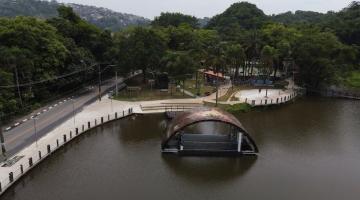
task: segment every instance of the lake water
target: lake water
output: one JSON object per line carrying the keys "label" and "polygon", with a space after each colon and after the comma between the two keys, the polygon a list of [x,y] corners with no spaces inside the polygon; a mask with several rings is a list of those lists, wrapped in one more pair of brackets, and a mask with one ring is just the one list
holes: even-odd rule
{"label": "lake water", "polygon": [[20,200],[24,199],[41,200],[56,200],[125,199],[152,199],[193,200],[207,199],[211,200],[228,199],[332,199],[360,200],[360,101],[344,100],[308,97],[282,107],[274,107],[239,115],[237,116],[258,145],[261,154],[256,158],[250,157],[235,158],[203,157],[180,157],[173,155],[162,155],[160,151],[161,140],[166,122],[162,115],[138,116],[136,120],[126,119],[109,124],[85,134],[54,154],[19,181],[2,196],[1,200]]}

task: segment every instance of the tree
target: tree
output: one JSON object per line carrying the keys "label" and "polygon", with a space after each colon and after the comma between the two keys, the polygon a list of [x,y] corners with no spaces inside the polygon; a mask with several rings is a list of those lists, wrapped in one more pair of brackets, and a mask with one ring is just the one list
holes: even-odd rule
{"label": "tree", "polygon": [[[31,82],[35,80],[39,80],[52,77],[61,72],[62,67],[69,53],[62,42],[62,38],[56,34],[56,29],[43,21],[35,18],[19,17],[12,19],[1,18],[0,23],[0,38],[1,44],[0,49],[1,59],[0,57],[1,68],[5,71],[14,74],[13,84],[18,85],[25,82]],[[47,94],[40,91],[42,89],[29,87],[17,87],[15,91],[19,101],[17,102],[21,105],[24,100],[31,100],[34,96],[38,98]]]}
{"label": "tree", "polygon": [[170,76],[171,77],[177,81],[183,83],[183,93],[184,95],[185,87],[185,80],[190,76],[196,71],[198,65],[187,52],[176,52],[168,51],[164,57],[163,60],[165,72],[166,70]]}
{"label": "tree", "polygon": [[168,48],[169,48],[175,51],[186,51],[192,49],[197,49],[198,45],[196,35],[192,27],[187,24],[183,24],[178,27],[170,27],[166,29],[165,30],[166,34],[168,38],[168,44],[167,42]]}
{"label": "tree", "polygon": [[330,84],[336,82],[337,66],[337,60],[343,46],[338,40],[334,34],[327,32],[322,32],[318,30],[308,29],[304,33],[297,41],[294,50],[294,57],[297,64],[300,68],[300,74],[302,83],[308,87],[315,88],[319,88],[323,84]]}
{"label": "tree", "polygon": [[171,13],[167,12],[165,13],[161,13],[161,15],[157,17],[156,16],[154,20],[152,23],[153,26],[157,26],[170,27],[168,26],[178,27],[183,24],[187,24],[191,26],[193,28],[197,28],[199,27],[199,23],[197,18],[193,16],[181,14],[182,13]]}
{"label": "tree", "polygon": [[261,52],[261,56],[262,66],[260,71],[261,75],[265,76],[266,78],[267,79],[268,79],[273,71],[274,64],[274,60],[278,59],[277,58],[277,53],[276,49],[268,45],[267,45],[265,46],[264,46]]}
{"label": "tree", "polygon": [[217,29],[221,34],[225,35],[227,34],[231,34],[242,29],[247,30],[252,30],[261,28],[265,24],[268,19],[264,12],[256,7],[256,5],[246,2],[242,2],[234,4],[223,13],[212,18],[208,24],[208,28]]}
{"label": "tree", "polygon": [[82,19],[75,13],[71,7],[62,6],[58,7],[59,17],[53,18],[46,21],[56,28],[59,34],[68,39],[72,39],[77,46],[84,48],[89,50],[98,61],[102,61],[106,52],[110,49],[111,45],[111,36],[109,31],[103,31],[91,24]]}
{"label": "tree", "polygon": [[141,69],[143,73],[143,80],[145,84],[147,71],[150,69],[155,70],[159,67],[161,59],[165,53],[166,47],[165,39],[160,35],[152,29],[140,27],[136,27],[136,28],[120,33],[115,37],[115,46],[117,54],[113,56],[117,56],[118,64],[122,66],[130,71]]}
{"label": "tree", "polygon": [[243,69],[243,74],[244,78],[246,76],[245,69],[245,61],[246,57],[245,52],[243,48],[240,44],[232,44],[228,46],[225,51],[226,57],[232,69],[235,69],[234,75],[234,79],[236,79],[238,77],[239,71],[239,69],[242,65]]}
{"label": "tree", "polygon": [[276,58],[277,58],[274,63],[274,78],[275,78],[278,70],[284,62],[286,60],[292,60],[291,56],[292,48],[294,47],[295,43],[302,34],[299,30],[295,30],[297,29],[291,27],[287,27],[281,24],[267,24],[261,31],[261,36],[263,41],[267,44],[273,47],[277,50],[277,54]]}

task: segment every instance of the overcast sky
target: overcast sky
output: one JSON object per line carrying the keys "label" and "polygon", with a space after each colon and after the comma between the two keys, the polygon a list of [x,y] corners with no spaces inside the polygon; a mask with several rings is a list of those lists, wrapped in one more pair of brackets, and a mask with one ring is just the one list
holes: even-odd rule
{"label": "overcast sky", "polygon": [[[57,1],[69,3],[67,2],[104,7],[116,11],[139,15],[151,19],[155,16],[157,16],[162,12],[179,12],[196,16],[197,17],[211,17],[222,12],[232,4],[240,0],[59,0]],[[289,11],[304,10],[308,10],[320,12],[326,12],[330,10],[338,11],[350,4],[351,0],[249,0],[247,1],[255,4],[267,14],[275,14]]]}

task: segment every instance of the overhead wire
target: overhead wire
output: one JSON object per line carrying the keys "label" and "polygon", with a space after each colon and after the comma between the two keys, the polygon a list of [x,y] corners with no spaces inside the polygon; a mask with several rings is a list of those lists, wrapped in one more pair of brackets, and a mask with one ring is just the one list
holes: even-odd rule
{"label": "overhead wire", "polygon": [[98,64],[95,64],[85,69],[80,70],[66,74],[58,76],[57,76],[50,78],[37,81],[30,82],[26,83],[24,83],[17,85],[0,85],[0,88],[9,88],[24,87],[39,84],[46,82],[52,81],[68,77],[81,72],[93,70],[95,70],[92,68]]}

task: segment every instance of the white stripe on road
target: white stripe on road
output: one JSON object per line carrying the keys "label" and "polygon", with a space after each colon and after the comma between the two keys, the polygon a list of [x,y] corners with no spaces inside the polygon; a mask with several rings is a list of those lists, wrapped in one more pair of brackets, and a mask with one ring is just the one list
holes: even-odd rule
{"label": "white stripe on road", "polygon": [[23,120],[21,121],[24,122],[25,122],[29,119],[25,119]]}
{"label": "white stripe on road", "polygon": [[58,104],[54,104],[54,107],[58,106]]}
{"label": "white stripe on road", "polygon": [[9,127],[5,129],[5,131],[9,131],[12,127]]}
{"label": "white stripe on road", "polygon": [[30,119],[33,119],[34,117],[35,116],[30,116]]}
{"label": "white stripe on road", "polygon": [[46,112],[48,110],[44,109],[43,112]]}
{"label": "white stripe on road", "polygon": [[42,113],[38,112],[37,115],[40,115]]}
{"label": "white stripe on road", "polygon": [[19,123],[15,123],[14,126],[16,127],[17,126],[21,124]]}

